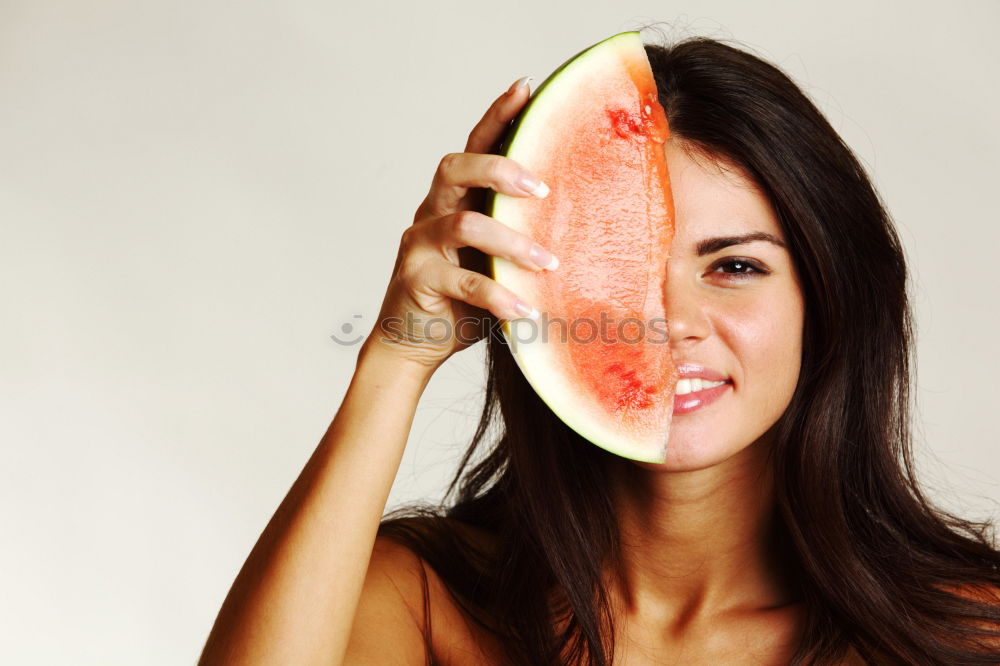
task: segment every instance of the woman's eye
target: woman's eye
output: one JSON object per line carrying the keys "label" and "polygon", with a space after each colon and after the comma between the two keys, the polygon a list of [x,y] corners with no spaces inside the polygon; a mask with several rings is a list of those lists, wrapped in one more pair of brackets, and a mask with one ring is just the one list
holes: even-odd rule
{"label": "woman's eye", "polygon": [[751,278],[754,274],[765,275],[771,273],[758,263],[749,259],[739,258],[730,258],[719,262],[713,268],[713,272],[721,272],[731,279],[741,280]]}

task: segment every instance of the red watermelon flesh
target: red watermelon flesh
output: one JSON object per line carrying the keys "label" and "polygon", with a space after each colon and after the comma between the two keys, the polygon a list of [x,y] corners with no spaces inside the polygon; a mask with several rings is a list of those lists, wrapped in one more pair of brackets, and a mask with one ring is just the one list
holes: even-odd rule
{"label": "red watermelon flesh", "polygon": [[526,167],[551,186],[546,199],[510,197],[496,193],[489,197],[485,213],[540,242],[561,260],[556,271],[532,272],[495,256],[491,261],[493,276],[544,314],[538,322],[526,319],[504,322],[502,329],[515,360],[534,390],[562,421],[595,444],[627,458],[660,463],[665,458],[677,373],[667,342],[663,286],[674,226],[674,212],[663,144],[670,134],[665,114],[658,101],[654,79],[638,32],[626,32],[604,40],[567,61],[538,88],[509,130],[500,152]]}

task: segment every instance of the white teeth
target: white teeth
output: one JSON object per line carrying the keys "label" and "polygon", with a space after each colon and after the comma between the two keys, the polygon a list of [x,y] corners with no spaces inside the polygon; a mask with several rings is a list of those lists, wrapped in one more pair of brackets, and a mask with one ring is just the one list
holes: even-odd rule
{"label": "white teeth", "polygon": [[696,378],[685,378],[678,380],[674,391],[675,395],[684,395],[716,387],[726,383],[725,381],[712,382],[704,379],[695,377]]}

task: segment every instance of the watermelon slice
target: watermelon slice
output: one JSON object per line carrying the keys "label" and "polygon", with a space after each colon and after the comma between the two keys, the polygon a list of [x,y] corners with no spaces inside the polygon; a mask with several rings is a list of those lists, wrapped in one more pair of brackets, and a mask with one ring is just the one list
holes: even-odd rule
{"label": "watermelon slice", "polygon": [[664,461],[678,374],[667,343],[663,282],[674,228],[674,211],[664,151],[669,129],[639,33],[625,31],[578,53],[539,86],[507,133],[499,152],[527,167],[552,188],[546,199],[512,197],[489,192],[485,213],[536,240],[561,260],[557,271],[532,272],[499,257],[490,258],[492,277],[542,312],[542,318],[504,321],[501,328],[516,362],[533,389],[560,419],[590,442],[626,458],[651,462]]}

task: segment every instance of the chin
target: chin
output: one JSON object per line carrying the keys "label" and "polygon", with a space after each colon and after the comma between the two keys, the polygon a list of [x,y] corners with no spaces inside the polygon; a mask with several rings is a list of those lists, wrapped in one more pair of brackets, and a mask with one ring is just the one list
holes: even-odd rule
{"label": "chin", "polygon": [[631,461],[636,465],[648,470],[656,472],[687,472],[710,468],[725,462],[741,451],[747,448],[747,446],[733,448],[721,446],[716,443],[682,441],[677,443],[669,442],[667,456],[663,463],[654,463],[638,461]]}

